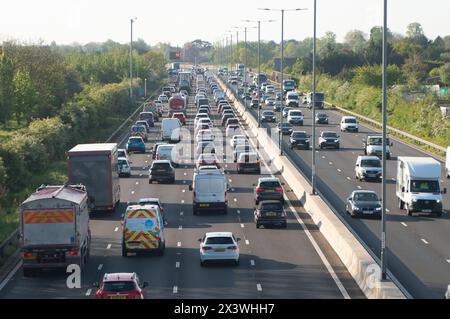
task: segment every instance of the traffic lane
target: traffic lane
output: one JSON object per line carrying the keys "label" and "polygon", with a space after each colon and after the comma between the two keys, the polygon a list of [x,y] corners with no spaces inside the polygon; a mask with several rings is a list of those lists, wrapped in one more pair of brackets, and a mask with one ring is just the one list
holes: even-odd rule
{"label": "traffic lane", "polygon": [[251,183],[256,183],[260,176],[248,174],[231,174],[234,189],[246,189],[246,193],[240,192],[235,195],[240,208],[240,223],[244,226],[254,259],[251,263],[256,273],[256,281],[260,286],[261,298],[342,298],[342,295],[308,239],[302,228],[290,210],[286,209],[288,217],[288,224],[287,229],[272,227],[256,229],[253,214],[255,207]]}

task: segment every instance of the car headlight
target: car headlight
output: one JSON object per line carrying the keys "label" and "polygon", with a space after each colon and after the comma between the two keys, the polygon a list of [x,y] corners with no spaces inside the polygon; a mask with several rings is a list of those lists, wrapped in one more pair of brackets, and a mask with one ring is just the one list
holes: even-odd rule
{"label": "car headlight", "polygon": [[308,143],[309,141],[309,139],[306,139],[305,142]]}
{"label": "car headlight", "polygon": [[413,197],[412,202],[416,203],[417,201],[418,200],[414,198]]}
{"label": "car headlight", "polygon": [[381,207],[376,207],[375,210],[377,211],[381,211]]}
{"label": "car headlight", "polygon": [[340,141],[337,139],[333,141],[336,143],[338,143]]}
{"label": "car headlight", "polygon": [[442,201],[438,199],[439,200],[436,200],[437,205],[438,204]]}

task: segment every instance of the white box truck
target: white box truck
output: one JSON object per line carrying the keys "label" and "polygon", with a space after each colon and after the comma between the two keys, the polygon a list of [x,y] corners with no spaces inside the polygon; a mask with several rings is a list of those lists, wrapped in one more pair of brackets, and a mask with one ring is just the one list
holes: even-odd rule
{"label": "white box truck", "polygon": [[89,226],[88,198],[86,188],[81,185],[46,186],[42,185],[20,205],[20,248],[23,265],[23,272],[26,277],[32,276],[38,269],[52,269],[65,268],[71,264],[76,264],[83,268],[89,256],[91,238]]}
{"label": "white box truck", "polygon": [[441,190],[440,182],[441,174],[441,164],[436,160],[430,157],[398,157],[397,167],[396,194],[400,209],[405,209],[408,215],[411,216],[413,212],[434,214],[439,217],[442,215],[443,208],[442,199],[442,194],[446,194],[446,189]]}

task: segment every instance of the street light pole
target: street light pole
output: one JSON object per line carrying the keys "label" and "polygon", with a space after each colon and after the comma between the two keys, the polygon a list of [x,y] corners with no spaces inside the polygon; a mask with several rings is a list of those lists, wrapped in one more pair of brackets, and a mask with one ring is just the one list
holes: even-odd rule
{"label": "street light pole", "polygon": [[144,96],[146,99],[147,93],[147,78],[145,78],[144,81],[145,85],[144,83]]}
{"label": "street light pole", "polygon": [[244,70],[244,85],[245,83],[244,90],[244,95],[245,99],[244,104],[246,112],[247,110],[247,97],[246,93],[248,92],[247,73],[247,66],[248,68],[247,61],[247,27],[244,28],[245,51],[245,55]]}
{"label": "street light pole", "polygon": [[131,25],[130,32],[130,68],[129,72],[130,76],[130,100],[133,101],[133,91],[132,87],[133,71],[132,72],[133,64],[133,22],[138,18],[133,18],[135,19],[130,19],[130,27]]}
{"label": "street light pole", "polygon": [[[284,69],[284,16],[284,9],[282,9],[281,12],[281,59],[280,63],[281,73],[281,105],[281,109],[283,109],[284,95],[284,87],[283,83],[284,73],[283,67]],[[282,144],[282,130],[279,130],[279,147],[280,155],[283,155]],[[283,121],[282,110],[280,113],[280,120],[281,126],[283,125]]]}
{"label": "street light pole", "polygon": [[311,142],[312,146],[312,168],[311,183],[312,187],[311,194],[314,195],[316,194],[316,186],[315,188],[316,180],[316,139],[316,122],[315,124],[316,108],[315,102],[316,96],[316,38],[316,0],[314,0],[314,6],[313,39],[313,75],[312,73],[313,81],[313,91],[312,104],[313,102],[312,109],[312,138]]}
{"label": "street light pole", "polygon": [[382,96],[383,94],[382,103],[382,149],[383,147],[382,156],[382,220],[381,243],[381,280],[386,280],[387,278],[386,233],[386,181],[387,177],[386,156],[386,136],[387,106],[387,0],[384,0],[383,31],[382,64],[383,64],[382,87]]}

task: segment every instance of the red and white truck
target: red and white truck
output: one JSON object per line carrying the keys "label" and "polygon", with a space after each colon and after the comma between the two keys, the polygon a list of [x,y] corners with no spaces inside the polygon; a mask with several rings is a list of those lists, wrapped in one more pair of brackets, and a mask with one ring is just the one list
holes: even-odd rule
{"label": "red and white truck", "polygon": [[187,102],[184,96],[180,94],[174,94],[169,100],[169,118],[171,118],[174,113],[183,113],[186,117],[187,115],[186,110],[187,106]]}
{"label": "red and white truck", "polygon": [[86,264],[90,251],[91,236],[89,226],[88,197],[84,185],[64,185],[62,186],[41,186],[22,203],[20,207],[20,249],[23,262],[23,274],[27,277],[32,276],[37,270],[66,268],[69,264],[77,264],[82,268]]}

